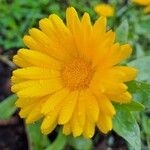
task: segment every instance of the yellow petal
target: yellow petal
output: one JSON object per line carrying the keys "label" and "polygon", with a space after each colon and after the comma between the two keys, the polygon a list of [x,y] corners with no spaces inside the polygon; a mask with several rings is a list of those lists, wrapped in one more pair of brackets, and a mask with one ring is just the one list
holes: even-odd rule
{"label": "yellow petal", "polygon": [[49,83],[47,82],[52,83],[54,79],[50,79],[52,80],[25,80],[21,82],[18,82],[13,85],[12,84],[11,91],[14,92],[18,92],[27,88],[35,86],[43,85],[43,83],[47,83],[45,82]]}
{"label": "yellow petal", "polygon": [[117,66],[115,67],[114,68],[114,69],[119,71],[124,74],[123,81],[126,82],[130,81],[135,79],[137,75],[137,70],[135,68],[124,66]]}
{"label": "yellow petal", "polygon": [[96,5],[94,8],[95,12],[100,15],[104,16],[109,17],[114,15],[114,9],[111,5],[107,4],[98,4],[100,5]]}
{"label": "yellow petal", "polygon": [[65,57],[64,53],[60,53],[60,51],[58,51],[58,47],[60,49],[59,45],[58,43],[54,43],[46,34],[39,30],[35,28],[33,28],[29,30],[29,32],[32,38],[38,43],[39,47],[41,47],[42,51],[52,57],[61,61],[65,60],[66,57]]}
{"label": "yellow petal", "polygon": [[[93,27],[93,32],[95,36],[96,37],[96,36],[101,37],[103,34],[104,36],[104,34],[106,31],[106,26],[107,22],[106,17],[99,17],[101,18],[97,19]],[[96,34],[97,35],[95,35],[95,34]]]}
{"label": "yellow petal", "polygon": [[71,120],[70,120],[72,132],[73,136],[76,137],[81,135],[83,131],[83,127],[80,125],[78,116],[76,112],[74,112]]}
{"label": "yellow petal", "polygon": [[94,95],[92,95],[92,94],[88,89],[85,93],[84,98],[86,105],[86,110],[88,117],[91,121],[97,121],[99,112],[99,109],[97,101]]}
{"label": "yellow petal", "polygon": [[67,25],[71,32],[73,32],[78,29],[80,28],[80,21],[78,17],[78,15],[76,11],[73,7],[69,7],[71,8],[67,8],[66,13],[66,17]]}
{"label": "yellow petal", "polygon": [[60,75],[59,71],[48,69],[44,68],[32,67],[28,67],[26,68],[18,69],[14,71],[13,72],[13,76],[20,78],[29,79],[47,79],[56,78],[60,77]]}
{"label": "yellow petal", "polygon": [[31,105],[29,105],[25,107],[20,110],[19,115],[21,118],[24,118],[28,116],[28,115],[32,110],[34,106],[33,105],[32,103]]}
{"label": "yellow petal", "polygon": [[[97,71],[94,76],[90,84],[90,89],[92,89],[94,91],[101,93],[116,93],[116,91],[120,93],[124,92],[126,91],[128,87],[123,83],[121,82],[123,82],[124,74],[119,72],[118,74],[113,71],[110,68],[108,71],[106,70]],[[118,76],[118,80],[117,78]]]}
{"label": "yellow petal", "polygon": [[131,0],[134,2],[140,5],[144,5],[143,6],[150,4],[150,0]]}
{"label": "yellow petal", "polygon": [[43,105],[42,109],[42,113],[46,115],[48,113],[51,111],[56,111],[54,110],[58,107],[57,106],[64,102],[64,99],[68,96],[69,92],[68,90],[64,88],[64,89],[61,90],[56,92],[57,93],[54,93],[51,95],[50,96],[47,100],[45,104]]}
{"label": "yellow petal", "polygon": [[98,48],[101,43],[103,43],[103,41],[106,37],[106,23],[107,21],[105,17],[101,17],[97,19],[93,26],[93,33],[92,38],[93,36],[93,41],[92,41],[94,46],[93,49],[94,49]]}
{"label": "yellow petal", "polygon": [[103,80],[107,80],[106,81],[110,80],[111,82],[115,82],[119,83],[124,82],[124,80],[125,76],[126,76],[124,72],[116,68],[119,66],[115,66],[113,67],[106,70],[105,69],[105,73],[102,73],[100,70],[99,75],[100,73],[104,75],[101,76],[103,76]]}
{"label": "yellow petal", "polygon": [[150,11],[150,1],[148,6],[144,8],[144,13],[149,13]]}
{"label": "yellow petal", "polygon": [[29,34],[32,35],[30,36],[34,38],[32,39],[34,39],[38,42],[42,44],[47,46],[51,46],[50,43],[51,42],[48,36],[38,29],[34,28],[33,28],[29,30]]}
{"label": "yellow petal", "polygon": [[103,83],[104,93],[116,93],[117,90],[118,94],[124,92],[129,88],[123,83],[114,82],[110,80],[109,82],[109,80],[104,82]]}
{"label": "yellow petal", "polygon": [[[17,99],[16,103],[14,104],[18,107],[23,107],[28,105],[29,103],[30,105],[30,100],[32,99],[28,100],[30,99]],[[36,100],[38,99],[33,99]],[[26,104],[27,101],[27,105]],[[25,104],[24,105],[24,103],[25,103]]]}
{"label": "yellow petal", "polygon": [[95,123],[90,121],[89,119],[86,119],[86,122],[84,127],[83,136],[86,138],[92,138],[95,132]]}
{"label": "yellow petal", "polygon": [[58,32],[60,35],[61,36],[64,38],[66,37],[64,36],[70,36],[70,33],[68,29],[64,23],[63,23],[62,19],[61,19],[55,14],[53,14],[49,16],[49,18],[55,28],[57,34]]}
{"label": "yellow petal", "polygon": [[55,30],[55,28],[52,23],[48,18],[43,18],[45,19],[41,19],[39,22],[39,26],[42,31],[49,37],[54,41],[55,40],[57,40],[57,35],[55,34],[57,34]]}
{"label": "yellow petal", "polygon": [[109,59],[111,59],[112,62],[110,63],[113,65],[115,65],[126,59],[131,55],[132,51],[132,49],[130,45],[129,44],[125,44],[125,45],[120,46],[120,49],[116,49],[116,52],[114,48],[114,54],[113,52]]}
{"label": "yellow petal", "polygon": [[83,46],[83,41],[82,43],[83,39],[82,36],[81,32],[82,34],[81,28],[81,24],[80,20],[76,11],[73,7],[71,7],[67,9],[66,14],[66,18],[67,26],[71,32],[73,36],[75,45],[74,45],[76,50],[79,55],[82,50]]}
{"label": "yellow petal", "polygon": [[70,121],[72,130],[72,133],[74,137],[80,136],[82,134],[85,124],[86,114],[85,110],[86,112],[85,108],[86,104],[85,103],[86,99],[84,99],[84,91],[81,91],[79,94],[79,96],[75,110],[77,111],[74,111],[72,118]]}
{"label": "yellow petal", "polygon": [[52,132],[53,129],[57,126],[58,122],[58,117],[60,110],[62,107],[63,102],[59,105],[58,105],[56,109],[52,111],[51,111],[48,113],[46,115],[43,121],[41,126],[41,130],[43,134],[50,134],[48,133]]}
{"label": "yellow petal", "polygon": [[26,35],[24,36],[23,40],[25,44],[26,46],[27,44],[27,47],[33,50],[41,52],[46,54],[56,59],[58,58],[54,57],[54,55],[52,51],[53,44],[52,46],[49,45],[48,47],[47,44],[44,44],[42,43],[45,37],[46,36],[46,40],[49,41],[48,37],[46,35],[39,30],[34,28],[35,29],[32,29],[29,31],[31,35],[32,36]]}
{"label": "yellow petal", "polygon": [[40,103],[36,105],[35,105],[31,111],[26,119],[26,123],[29,123],[27,124],[32,123],[33,123],[38,120],[42,117],[41,110],[41,103]]}
{"label": "yellow petal", "polygon": [[14,76],[12,76],[11,79],[11,81],[13,85],[18,83],[26,81],[26,79],[19,78]]}
{"label": "yellow petal", "polygon": [[106,37],[102,40],[100,41],[103,43],[99,44],[99,46],[95,48],[95,51],[93,55],[93,66],[97,66],[96,67],[103,64],[103,62],[105,62],[108,55],[109,51],[115,40],[115,32],[114,32],[111,30],[106,33]]}
{"label": "yellow petal", "polygon": [[115,93],[117,94],[108,94],[109,99],[110,99],[115,102],[122,103],[120,104],[126,103],[130,103],[132,98],[132,96],[129,92],[125,92],[121,94]]}
{"label": "yellow petal", "polygon": [[38,103],[44,99],[42,98],[38,99],[40,98],[24,98],[26,99],[22,98],[20,100],[20,98],[16,101],[15,105],[18,107],[25,107],[29,105],[34,103],[34,104]]}
{"label": "yellow petal", "polygon": [[62,107],[60,112],[59,115],[58,122],[59,124],[63,124],[67,123],[70,119],[73,113],[74,109],[75,108],[78,96],[78,91],[74,91],[76,92],[71,92],[67,97],[64,102],[63,107]]}
{"label": "yellow petal", "polygon": [[78,114],[77,112],[78,120],[78,121],[81,127],[83,128],[85,123],[86,111],[86,99],[84,98],[85,94],[84,91],[81,91],[79,95],[78,101],[77,104],[77,110]]}
{"label": "yellow petal", "polygon": [[44,134],[48,134],[52,132],[55,128],[57,125],[57,118],[58,112],[54,112],[46,116],[45,117],[43,120],[41,127],[41,132]]}
{"label": "yellow petal", "polygon": [[102,113],[99,115],[99,119],[97,123],[97,126],[101,132],[105,133],[105,134],[111,130],[112,130],[112,118],[109,116]]}
{"label": "yellow petal", "polygon": [[[92,31],[92,27],[90,17],[88,13],[84,13],[83,17],[82,18],[81,23],[82,29],[86,30],[84,32],[86,31],[89,33],[93,32]],[[89,31],[90,32],[88,32],[88,31]],[[86,38],[86,37],[85,36],[85,38]]]}
{"label": "yellow petal", "polygon": [[115,115],[116,112],[115,111],[114,107],[108,98],[104,95],[97,93],[96,95],[99,106],[100,111],[99,114],[102,114],[100,113],[112,116]]}
{"label": "yellow petal", "polygon": [[81,26],[82,38],[82,42],[83,46],[80,52],[80,55],[86,59],[89,60],[91,59],[91,50],[93,47],[92,32],[92,27],[90,17],[88,13],[84,13],[84,14],[81,21]]}
{"label": "yellow petal", "polygon": [[23,38],[23,41],[28,48],[38,51],[42,51],[43,50],[39,45],[31,36],[27,35],[26,34]]}
{"label": "yellow petal", "polygon": [[25,61],[32,65],[34,65],[38,67],[49,68],[56,69],[60,69],[60,64],[62,63],[53,58],[40,52],[26,49],[20,49],[17,54],[19,54],[16,56],[19,56]]}
{"label": "yellow petal", "polygon": [[71,134],[71,127],[69,122],[63,125],[63,132],[66,136],[67,135]]}
{"label": "yellow petal", "polygon": [[67,28],[63,22],[57,15],[53,14],[49,16],[49,19],[47,18],[42,19],[39,23],[42,30],[50,39],[55,45],[54,45],[57,49],[57,51],[61,53],[66,57],[68,57],[69,60],[70,55],[73,56],[74,54],[74,47],[72,41],[73,39],[71,33],[68,28]]}
{"label": "yellow petal", "polygon": [[118,62],[122,61],[126,59],[130,56],[132,52],[132,47],[128,44],[123,45],[121,46],[120,55],[118,56],[120,56],[118,61],[120,61]]}
{"label": "yellow petal", "polygon": [[31,66],[31,64],[23,59],[17,55],[16,54],[13,58],[13,62],[20,67],[27,67]]}
{"label": "yellow petal", "polygon": [[18,92],[17,95],[20,98],[27,98],[34,97],[45,96],[50,94],[62,88],[62,86],[60,82],[61,81],[55,80],[57,79],[53,79],[51,80],[44,80],[41,82],[40,83],[38,82],[32,86],[28,88],[26,88]]}
{"label": "yellow petal", "polygon": [[36,110],[38,109],[37,107],[35,111],[35,109],[31,111],[26,120],[26,123],[28,124],[35,123],[33,122],[37,121],[42,118],[42,116],[40,112]]}

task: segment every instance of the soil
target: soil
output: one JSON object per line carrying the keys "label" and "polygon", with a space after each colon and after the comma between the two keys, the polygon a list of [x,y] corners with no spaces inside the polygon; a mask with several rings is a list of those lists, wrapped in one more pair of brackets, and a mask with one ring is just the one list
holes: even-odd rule
{"label": "soil", "polygon": [[23,122],[17,115],[16,113],[11,119],[7,120],[1,120],[0,123],[0,150],[28,150],[27,138],[25,132],[25,130]]}
{"label": "soil", "polygon": [[[0,150],[28,150],[28,142],[24,124],[23,120],[18,117],[17,112],[8,120],[0,120]],[[105,150],[109,149],[116,150],[127,150],[126,142],[120,137],[113,132],[112,132],[106,136],[106,135],[101,134],[100,138],[99,135],[99,131],[93,138],[95,150]],[[10,87],[10,80],[12,69],[9,64],[4,61],[0,61],[0,101],[4,100],[5,98],[11,94]],[[10,60],[13,55],[17,52],[13,50],[12,52],[10,49],[9,53],[7,53],[3,56],[8,56]],[[56,134],[55,130],[49,137],[51,141],[55,139],[56,135]],[[0,48],[0,54],[2,54],[2,50]]]}

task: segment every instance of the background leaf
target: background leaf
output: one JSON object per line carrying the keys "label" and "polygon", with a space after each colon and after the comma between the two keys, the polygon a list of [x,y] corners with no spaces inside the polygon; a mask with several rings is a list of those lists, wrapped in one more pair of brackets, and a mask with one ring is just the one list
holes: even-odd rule
{"label": "background leaf", "polygon": [[132,81],[133,82],[129,82],[128,85],[129,90],[133,95],[134,99],[138,100],[138,101],[144,105],[146,109],[150,109],[150,84],[144,82]]}
{"label": "background leaf", "polygon": [[128,27],[129,29],[128,25],[128,21],[126,20],[124,20],[116,30],[116,41],[123,44],[127,43],[128,39],[128,29],[129,31]]}
{"label": "background leaf", "polygon": [[66,136],[63,134],[61,129],[59,129],[59,135],[58,133],[57,137],[53,143],[49,146],[48,146],[46,150],[63,150],[66,144],[67,140],[67,136]]}
{"label": "background leaf", "polygon": [[136,150],[141,150],[141,146],[140,131],[139,127],[136,121],[131,112],[123,111],[118,110],[116,115],[113,119],[113,129],[117,134],[121,136]]}
{"label": "background leaf", "polygon": [[144,115],[142,117],[143,126],[144,132],[148,134],[150,137],[150,118],[148,116]]}
{"label": "background leaf", "polygon": [[14,95],[12,95],[7,98],[0,103],[0,119],[9,119],[13,114],[16,110],[15,103],[17,99],[17,97],[14,93]]}
{"label": "background leaf", "polygon": [[150,61],[150,56],[144,56],[146,57],[142,57],[134,60],[128,63],[128,65],[134,67],[138,69],[138,75],[137,80],[140,81],[149,81],[150,83],[150,65],[149,67]]}
{"label": "background leaf", "polygon": [[36,122],[36,123],[28,125],[27,126],[27,130],[30,149],[37,150],[41,150],[46,148],[50,143],[50,141],[49,141],[47,136],[42,134],[40,130],[40,126],[41,124],[40,122]]}
{"label": "background leaf", "polygon": [[90,139],[86,139],[82,137],[73,138],[72,136],[68,136],[68,139],[67,137],[70,146],[74,148],[76,150],[92,150],[92,140]]}
{"label": "background leaf", "polygon": [[143,105],[140,103],[132,100],[131,103],[127,104],[121,104],[115,103],[113,104],[117,110],[131,111],[140,111],[144,110],[144,105]]}

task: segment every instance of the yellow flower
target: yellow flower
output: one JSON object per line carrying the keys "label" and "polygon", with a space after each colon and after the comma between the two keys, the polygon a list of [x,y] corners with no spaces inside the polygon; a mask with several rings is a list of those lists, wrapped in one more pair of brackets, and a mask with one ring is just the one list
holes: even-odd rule
{"label": "yellow flower", "polygon": [[144,13],[149,13],[150,11],[150,0],[133,0],[133,2],[143,6],[145,6],[144,11]]}
{"label": "yellow flower", "polygon": [[111,5],[105,4],[98,4],[100,5],[96,5],[94,8],[95,12],[99,15],[107,17],[113,16],[114,14],[114,9]]}
{"label": "yellow flower", "polygon": [[87,138],[91,138],[94,134],[96,125],[103,133],[106,133],[112,129],[112,118],[115,114],[115,110],[111,102],[112,101],[120,103],[129,103],[132,97],[127,90],[127,86],[123,83],[134,79],[137,71],[133,68],[125,66],[120,66],[119,63],[129,57],[133,49],[128,44],[122,45],[118,43],[114,43],[115,39],[115,33],[111,30],[107,32],[106,29],[106,18],[104,17],[99,18],[93,25],[91,23],[89,13],[85,13],[80,21],[77,13],[73,7],[67,9],[66,14],[66,19],[67,25],[65,25],[61,19],[57,15],[53,14],[46,18],[40,20],[39,24],[40,30],[35,28],[29,29],[29,34],[22,39],[29,49],[24,48],[19,50],[13,59],[14,63],[22,68],[13,71],[12,82],[13,83],[12,90],[17,94],[18,98],[16,105],[21,108],[20,115],[22,118],[26,118],[26,123],[31,123],[43,117],[41,128],[42,133],[47,134],[51,132],[58,125],[63,125],[63,133],[67,135],[72,133],[74,137],[82,135]]}

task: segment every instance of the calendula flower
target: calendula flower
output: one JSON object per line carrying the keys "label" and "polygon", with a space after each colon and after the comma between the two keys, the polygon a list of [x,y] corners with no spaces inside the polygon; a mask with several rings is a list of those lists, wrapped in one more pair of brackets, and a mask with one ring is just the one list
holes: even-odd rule
{"label": "calendula flower", "polygon": [[98,4],[100,5],[96,5],[94,8],[95,12],[99,15],[102,16],[109,17],[114,15],[114,9],[111,5],[107,4]]}
{"label": "calendula flower", "polygon": [[133,2],[143,6],[145,6],[144,11],[144,13],[149,13],[150,11],[150,0],[133,0]]}
{"label": "calendula flower", "polygon": [[47,134],[53,131],[57,125],[63,125],[63,133],[67,135],[71,133],[76,137],[77,136],[84,135],[84,137],[91,138],[94,134],[96,125],[103,133],[106,133],[112,129],[112,118],[116,113],[112,102],[123,103],[129,103],[132,97],[127,90],[127,86],[123,83],[134,79],[137,71],[133,68],[119,65],[119,63],[129,57],[133,49],[128,44],[122,45],[118,43],[114,43],[115,39],[115,33],[111,30],[107,32],[106,29],[106,18],[104,17],[99,18],[93,25],[91,23],[89,13],[85,13],[80,21],[77,13],[73,7],[67,9],[66,14],[66,19],[67,25],[65,25],[61,19],[57,15],[53,14],[39,21],[39,29],[33,28],[29,31],[29,35],[24,35],[26,36],[22,39],[29,49],[24,48],[19,50],[13,59],[14,63],[22,68],[13,71],[12,82],[13,83],[12,90],[17,94],[18,98],[16,105],[21,108],[20,115],[22,118],[26,118],[26,123],[31,123],[43,117],[41,128],[42,133]]}

